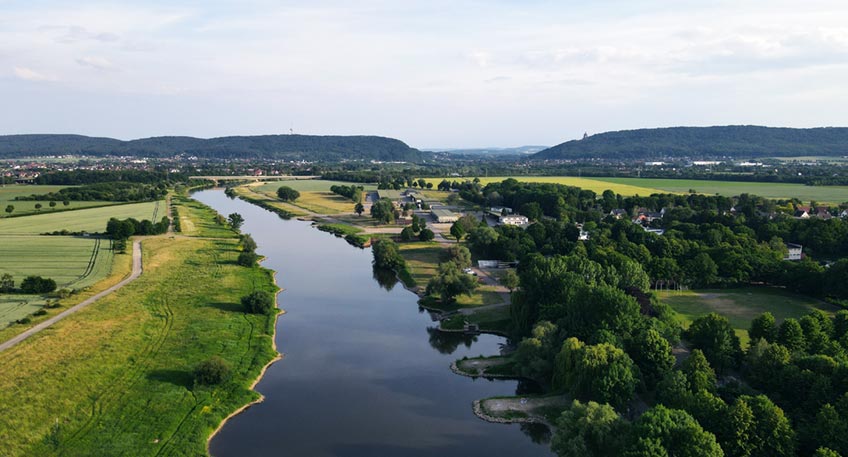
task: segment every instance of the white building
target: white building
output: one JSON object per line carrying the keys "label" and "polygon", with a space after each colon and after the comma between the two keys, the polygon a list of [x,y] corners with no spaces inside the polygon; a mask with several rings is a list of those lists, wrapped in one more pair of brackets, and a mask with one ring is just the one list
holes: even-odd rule
{"label": "white building", "polygon": [[509,215],[505,215],[499,216],[499,223],[503,225],[508,225],[523,226],[529,224],[529,219],[525,216],[514,214]]}
{"label": "white building", "polygon": [[786,245],[788,252],[784,260],[795,261],[801,260],[803,256],[802,253],[802,245],[791,243],[786,243]]}

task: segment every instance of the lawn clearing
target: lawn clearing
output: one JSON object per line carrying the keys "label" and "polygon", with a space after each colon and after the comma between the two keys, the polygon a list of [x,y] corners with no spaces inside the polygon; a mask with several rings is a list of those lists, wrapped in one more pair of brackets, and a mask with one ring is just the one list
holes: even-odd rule
{"label": "lawn clearing", "polygon": [[775,199],[784,199],[797,198],[805,202],[812,200],[822,203],[831,203],[836,204],[848,201],[848,186],[807,186],[802,184],[724,181],[716,181],[681,179],[627,178],[597,178],[597,180],[619,185],[642,186],[651,188],[660,189],[665,192],[680,193],[685,193],[692,189],[699,193],[711,195],[718,194],[726,196],[736,196],[747,193]]}
{"label": "lawn clearing", "polygon": [[400,253],[405,260],[410,273],[416,284],[425,288],[429,281],[437,272],[437,267],[445,250],[445,246],[435,242],[410,242],[408,243],[399,243],[398,246]]}
{"label": "lawn clearing", "polygon": [[104,232],[109,219],[113,217],[120,219],[133,218],[140,220],[147,219],[157,221],[166,215],[164,201],[124,204],[98,208],[82,209],[75,211],[63,211],[51,213],[0,219],[0,234],[4,235],[17,234],[38,234],[64,230],[71,232],[82,232],[95,233]]}
{"label": "lawn clearing", "polygon": [[799,318],[815,309],[819,309],[829,313],[836,312],[836,308],[813,298],[790,293],[780,289],[764,287],[749,287],[736,289],[716,289],[675,292],[658,292],[660,299],[671,306],[677,313],[681,324],[686,328],[695,319],[713,311],[727,317],[743,344],[747,344],[750,321],[766,311],[773,313],[778,324],[787,318]]}
{"label": "lawn clearing", "polygon": [[[52,208],[49,205],[49,201],[39,201],[13,200],[17,197],[21,197],[33,195],[39,195],[57,191],[61,189],[75,186],[43,185],[22,185],[15,184],[0,187],[0,218],[30,214],[36,214],[49,213],[93,207],[107,206],[116,204],[115,202],[101,201],[69,201],[66,207],[62,201],[56,201],[56,206]],[[14,209],[12,213],[7,213],[5,210],[8,205],[12,205]],[[37,204],[41,205],[42,209],[35,209]]]}
{"label": "lawn clearing", "polygon": [[[594,179],[575,177],[539,176],[515,176],[511,177],[483,177],[479,178],[482,186],[494,182],[500,182],[506,179],[513,178],[520,182],[547,183],[558,184],[577,187],[584,189],[593,191],[599,195],[605,190],[609,189],[619,194],[626,196],[638,195],[645,196],[655,193],[660,193],[661,191],[646,185],[617,183],[612,183]],[[427,182],[432,182],[435,187],[445,178],[425,178]],[[460,182],[473,179],[473,177],[468,178],[449,178],[448,181],[456,181]]]}

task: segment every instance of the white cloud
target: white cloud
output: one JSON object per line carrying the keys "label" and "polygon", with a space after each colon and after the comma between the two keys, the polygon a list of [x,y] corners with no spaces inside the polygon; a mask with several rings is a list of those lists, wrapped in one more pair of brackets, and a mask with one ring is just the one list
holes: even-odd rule
{"label": "white cloud", "polygon": [[39,72],[27,67],[17,66],[13,68],[13,72],[18,79],[29,81],[34,81],[38,82],[49,81],[56,81],[56,77],[49,76]]}
{"label": "white cloud", "polygon": [[102,57],[90,56],[78,58],[74,60],[81,66],[90,67],[99,70],[113,70],[114,66],[111,61],[107,59]]}

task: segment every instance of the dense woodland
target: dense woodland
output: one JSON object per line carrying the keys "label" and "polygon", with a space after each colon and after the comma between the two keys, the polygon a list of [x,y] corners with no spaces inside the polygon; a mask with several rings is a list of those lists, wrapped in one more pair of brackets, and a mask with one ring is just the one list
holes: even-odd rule
{"label": "dense woodland", "polygon": [[[774,212],[783,204],[748,195],[732,198],[697,195],[660,195],[626,198],[607,192],[598,199],[594,192],[558,185],[521,183],[511,180],[483,187],[470,181],[462,186],[463,197],[482,204],[511,206],[537,221],[525,229],[509,226],[492,228],[482,224],[467,231],[468,246],[477,258],[519,260],[519,288],[514,292],[511,313],[512,335],[520,342],[512,363],[514,371],[579,400],[560,417],[553,447],[561,455],[611,455],[772,456],[811,455],[822,447],[848,455],[848,394],[848,310],[831,318],[817,311],[799,320],[789,319],[777,326],[768,314],[755,321],[750,348],[743,348],[726,318],[713,314],[697,319],[684,333],[668,308],[651,295],[652,287],[729,287],[753,284],[780,286],[845,305],[848,298],[848,222],[841,220],[797,220]],[[665,234],[650,233],[629,218],[639,210],[657,211],[666,208],[665,216],[651,223]],[[808,255],[802,262],[783,261],[787,242],[805,243]],[[681,343],[692,351],[681,364],[675,364],[671,348]],[[619,221],[608,214],[609,209],[625,209],[627,215]],[[578,242],[578,222],[591,239]]]}
{"label": "dense woodland", "polygon": [[396,139],[374,136],[333,136],[287,135],[238,136],[205,139],[186,137],[158,137],[124,141],[108,138],[96,138],[77,135],[0,135],[0,158],[9,158],[54,155],[123,156],[160,158],[185,155],[203,158],[234,159],[258,159],[332,161],[366,160],[419,162],[429,158],[430,154],[421,152]]}
{"label": "dense woodland", "polygon": [[848,128],[819,128],[805,129],[775,128],[755,126],[717,126],[713,127],[683,127],[631,130],[601,133],[578,140],[569,141],[542,151],[531,157],[536,160],[568,160],[588,158],[601,159],[643,159],[684,157],[697,158],[719,157],[734,158],[805,156],[848,156]]}

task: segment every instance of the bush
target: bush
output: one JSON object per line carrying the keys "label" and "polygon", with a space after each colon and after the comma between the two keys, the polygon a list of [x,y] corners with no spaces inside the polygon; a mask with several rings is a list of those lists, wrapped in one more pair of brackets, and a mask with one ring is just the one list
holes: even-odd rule
{"label": "bush", "polygon": [[426,229],[422,229],[418,236],[420,241],[431,241],[433,240],[435,236],[433,231],[429,229],[425,228]]}
{"label": "bush", "polygon": [[223,383],[229,380],[232,374],[229,364],[224,360],[218,356],[214,356],[209,359],[199,364],[194,371],[194,380],[196,385],[215,385]]}
{"label": "bush", "polygon": [[32,294],[47,293],[55,291],[57,287],[56,283],[53,279],[47,278],[43,278],[40,276],[28,276],[20,283],[20,288],[23,293]]}
{"label": "bush", "polygon": [[256,291],[246,296],[242,297],[241,302],[244,307],[246,312],[256,314],[271,314],[276,308],[273,295],[265,291]]}
{"label": "bush", "polygon": [[400,236],[401,241],[407,242],[412,240],[414,233],[413,229],[410,227],[406,227],[401,231]]}
{"label": "bush", "polygon": [[237,259],[237,264],[243,266],[247,267],[251,267],[255,266],[258,260],[259,256],[255,253],[251,251],[242,251],[239,255]]}

